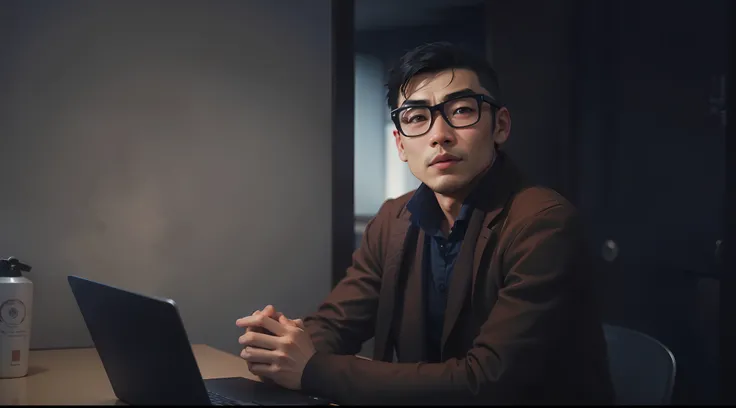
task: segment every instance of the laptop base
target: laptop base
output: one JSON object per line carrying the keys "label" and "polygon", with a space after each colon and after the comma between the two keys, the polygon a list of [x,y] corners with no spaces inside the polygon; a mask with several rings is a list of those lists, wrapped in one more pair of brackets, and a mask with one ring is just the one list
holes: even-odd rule
{"label": "laptop base", "polygon": [[278,385],[256,381],[241,377],[230,377],[226,378],[208,379],[204,380],[206,388],[210,391],[239,401],[250,402],[260,405],[276,405],[280,406],[289,405],[330,405],[329,401],[315,397],[305,395],[301,393],[283,388]]}

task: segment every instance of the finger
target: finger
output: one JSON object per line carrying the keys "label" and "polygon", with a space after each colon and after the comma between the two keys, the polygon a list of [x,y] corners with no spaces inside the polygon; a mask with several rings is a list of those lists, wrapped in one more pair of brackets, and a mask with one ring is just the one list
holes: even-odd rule
{"label": "finger", "polygon": [[[251,331],[264,332],[261,328],[253,327],[247,327],[246,330],[246,332]],[[251,316],[256,316],[263,312],[259,309],[254,311]],[[236,320],[236,325],[240,326],[239,325],[238,323],[240,320],[239,318],[237,322]]]}
{"label": "finger", "polygon": [[[263,382],[269,383],[273,383],[275,381],[274,380],[268,377],[255,375]],[[256,365],[261,364],[263,363],[255,363],[247,362],[247,366],[250,373],[253,373],[253,366]]]}
{"label": "finger", "polygon": [[[262,313],[262,310],[258,309],[259,310],[255,310],[250,316],[256,316]],[[244,317],[236,320],[236,326],[241,327],[241,322],[244,318]]]}
{"label": "finger", "polygon": [[243,328],[251,327],[256,326],[261,326],[260,322],[269,319],[262,311],[255,311],[251,316],[243,317],[237,320],[236,321],[236,326]]}
{"label": "finger", "polygon": [[275,307],[271,305],[269,305],[264,308],[263,313],[268,316],[274,318],[272,319],[278,320],[283,314],[283,313],[276,311]]}
{"label": "finger", "polygon": [[272,376],[278,372],[280,368],[276,365],[272,364],[257,363],[253,363],[252,366],[251,373],[255,375],[262,376]]}
{"label": "finger", "polygon": [[293,327],[297,327],[296,323],[292,320],[282,315],[279,319],[278,321],[283,325],[288,325]]}
{"label": "finger", "polygon": [[242,328],[246,327],[244,324],[248,318],[256,317],[259,315],[258,311],[256,311],[250,316],[237,319],[235,323],[237,327],[241,327]]}
{"label": "finger", "polygon": [[285,317],[281,316],[278,321],[270,318],[263,319],[261,326],[268,330],[272,333],[277,336],[283,336],[289,332],[287,328],[290,327],[280,323],[279,320],[284,319],[289,320]]}
{"label": "finger", "polygon": [[265,349],[272,350],[276,349],[279,345],[279,337],[269,335],[252,331],[251,332],[247,332],[243,335],[239,337],[239,344],[246,346],[257,347]]}
{"label": "finger", "polygon": [[254,317],[263,316],[270,317],[274,319],[278,320],[283,314],[279,312],[276,312],[274,306],[269,305],[262,310],[257,310],[253,312],[250,316],[241,318],[236,320],[236,326],[241,327],[245,327],[245,322],[250,320],[245,320]]}
{"label": "finger", "polygon": [[272,305],[268,305],[263,309],[263,313],[268,316],[272,316],[276,311],[274,307]]}
{"label": "finger", "polygon": [[240,356],[251,364],[256,363],[274,363],[283,357],[283,353],[279,351],[267,350],[248,346],[241,350]]}
{"label": "finger", "polygon": [[[261,333],[272,334],[265,329],[261,327],[255,326],[250,326],[252,327],[247,327],[245,328],[245,332],[253,331],[256,332]],[[254,316],[256,316],[262,312],[260,311],[256,311],[255,313],[254,311]]]}
{"label": "finger", "polygon": [[273,318],[273,319],[278,320],[281,315],[284,315],[281,313],[276,311],[275,307],[271,305],[267,305],[263,310],[262,313],[266,316]]}
{"label": "finger", "polygon": [[279,322],[284,325],[295,327],[300,329],[305,330],[304,324],[302,320],[303,319],[289,319],[284,316],[281,318],[279,318]]}
{"label": "finger", "polygon": [[[256,326],[252,326],[250,327],[246,327],[245,329],[245,333],[252,331],[254,332],[270,334],[268,331],[261,327]],[[259,311],[258,311],[259,313],[261,312]]]}
{"label": "finger", "polygon": [[246,317],[238,320],[237,325],[240,327],[262,327],[278,336],[281,336],[287,333],[287,327],[281,324],[277,321],[271,318],[265,317],[262,313],[261,315],[253,316]]}

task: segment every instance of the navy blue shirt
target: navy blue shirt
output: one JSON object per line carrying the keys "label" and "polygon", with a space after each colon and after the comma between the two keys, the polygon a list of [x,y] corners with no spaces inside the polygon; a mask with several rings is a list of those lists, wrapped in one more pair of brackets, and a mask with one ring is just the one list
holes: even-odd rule
{"label": "navy blue shirt", "polygon": [[447,301],[447,295],[455,262],[461,246],[472,210],[472,206],[466,201],[461,208],[459,215],[446,237],[441,230],[441,224],[445,216],[438,203],[433,191],[422,183],[407,204],[407,209],[412,212],[411,220],[414,225],[422,229],[425,233],[422,272],[422,279],[425,297],[425,327],[427,358],[429,362],[440,362],[440,349],[444,318]]}

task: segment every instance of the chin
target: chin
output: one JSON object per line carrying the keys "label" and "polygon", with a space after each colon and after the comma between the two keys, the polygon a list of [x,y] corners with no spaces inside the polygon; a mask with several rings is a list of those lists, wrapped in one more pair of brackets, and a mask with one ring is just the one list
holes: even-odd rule
{"label": "chin", "polygon": [[468,185],[470,181],[460,177],[450,175],[446,175],[437,178],[426,184],[435,192],[439,194],[446,195],[450,195],[456,193],[464,188]]}

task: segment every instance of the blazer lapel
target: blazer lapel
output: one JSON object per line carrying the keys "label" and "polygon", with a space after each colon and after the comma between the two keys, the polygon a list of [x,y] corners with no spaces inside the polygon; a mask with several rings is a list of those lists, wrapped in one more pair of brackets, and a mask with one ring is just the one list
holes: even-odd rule
{"label": "blazer lapel", "polygon": [[498,168],[493,170],[480,186],[479,198],[470,220],[454,269],[447,302],[444,321],[441,348],[443,352],[446,342],[456,323],[467,296],[474,293],[474,287],[484,254],[488,246],[494,224],[504,211],[509,199],[520,187],[522,183],[521,175],[504,153],[500,151],[498,159]]}
{"label": "blazer lapel", "polygon": [[393,361],[393,343],[389,344],[389,336],[393,322],[398,281],[406,247],[411,244],[411,236],[415,229],[410,227],[410,223],[407,211],[404,209],[394,225],[388,239],[388,243],[385,247],[387,251],[385,266],[383,273],[376,318],[376,327],[374,337],[374,360]]}
{"label": "blazer lapel", "polygon": [[492,226],[495,220],[502,212],[503,208],[497,208],[486,213],[483,222],[483,226],[480,231],[476,242],[473,263],[471,293],[475,293],[475,284],[482,259],[487,247],[489,239],[492,233]]}
{"label": "blazer lapel", "polygon": [[484,224],[485,213],[479,209],[474,209],[470,218],[466,232],[452,273],[444,319],[441,346],[443,351],[448,337],[456,322],[466,297],[473,274],[474,255],[477,239]]}
{"label": "blazer lapel", "polygon": [[[424,336],[425,330],[424,322],[425,315],[424,310],[423,261],[425,232],[419,229],[414,255],[410,262],[411,268],[404,278],[407,282],[402,282],[402,278],[398,280],[397,288],[400,292],[403,303],[399,305],[401,318],[396,337],[400,339],[398,345],[398,352],[402,362],[417,362],[425,360],[425,340]],[[394,313],[399,314],[399,308],[395,308]]]}

